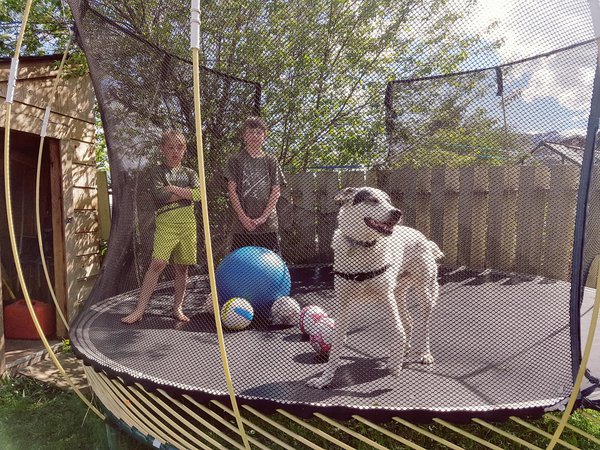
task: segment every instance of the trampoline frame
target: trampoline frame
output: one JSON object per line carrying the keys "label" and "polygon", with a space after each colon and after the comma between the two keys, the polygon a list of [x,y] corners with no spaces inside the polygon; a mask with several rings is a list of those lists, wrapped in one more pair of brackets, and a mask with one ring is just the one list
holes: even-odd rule
{"label": "trampoline frame", "polygon": [[[50,347],[34,312],[30,296],[24,279],[16,244],[11,203],[10,180],[9,136],[10,132],[12,96],[16,82],[20,50],[32,0],[27,0],[8,82],[8,93],[5,101],[6,111],[5,134],[5,164],[4,171],[6,196],[5,200],[9,226],[9,235],[19,281],[30,313],[41,340],[56,366],[74,389],[74,384],[67,376]],[[164,412],[154,404],[150,411],[142,405],[149,402],[144,399],[143,388],[129,389],[86,367],[86,374],[95,392],[104,394],[100,400],[113,412],[117,410],[125,417],[132,420],[131,431],[137,423],[142,432],[152,432],[144,419],[140,419],[137,411],[130,407],[134,404],[147,413],[155,412],[178,430],[182,430],[181,426],[168,419]],[[591,164],[600,114],[600,100],[598,90],[600,89],[599,60],[596,70],[586,145],[586,157],[587,167],[581,181],[585,188],[580,190],[577,213],[573,266],[572,296],[581,295],[581,255],[585,225],[585,207],[587,200],[591,175]],[[547,448],[552,449],[558,443],[565,444],[560,438],[577,400],[591,350],[600,308],[600,268],[596,285],[596,294],[591,322],[585,349],[578,365],[577,374],[569,401]],[[248,420],[241,417],[230,380],[219,315],[210,245],[207,249],[207,255],[216,323],[223,360],[223,366],[228,382],[233,411],[216,401],[211,401],[225,412],[234,416],[238,425],[237,432],[243,443],[243,448],[250,448],[250,442],[261,448],[268,448],[254,441],[244,430],[244,423],[249,424]],[[194,103],[196,111],[197,144],[199,171],[203,175],[202,154],[202,135],[200,113],[198,68],[199,64],[198,44],[192,41],[194,73]],[[384,448],[379,444],[316,412],[317,417],[329,424],[376,448]],[[199,20],[200,4],[199,0],[192,0],[192,40],[199,40]],[[423,448],[398,436],[391,435],[373,423],[359,417],[360,422],[395,439],[412,448]],[[210,243],[206,194],[206,187],[202,183],[204,229],[207,237],[206,242]],[[596,35],[600,35],[600,5],[590,2]],[[285,448],[293,448],[254,424],[252,428],[269,438],[274,442]],[[188,433],[183,433],[186,438],[198,444],[198,448],[212,448]],[[437,418],[435,421],[464,435],[473,436]],[[196,428],[198,435],[220,448],[227,448],[222,446]],[[76,390],[80,396],[101,419],[106,418],[82,395]],[[154,396],[153,401],[171,411],[166,403]],[[244,408],[264,420],[265,416],[250,408]],[[453,445],[438,437],[437,441],[452,448]],[[488,442],[479,442],[489,448],[499,448]],[[169,434],[177,441],[181,438],[168,429]],[[39,191],[36,200],[36,207],[39,211]],[[574,355],[578,355],[579,349],[573,348]],[[226,420],[221,420],[222,424],[229,428]],[[42,140],[45,133],[43,124],[41,136]],[[516,442],[526,445],[526,443],[512,438]],[[197,404],[203,411],[206,406]],[[290,413],[284,413],[286,417],[291,418]],[[309,442],[302,442],[314,448]],[[491,430],[496,427],[485,426]],[[39,166],[41,158],[37,158]],[[477,423],[484,424],[479,419]],[[237,448],[242,448],[231,442]],[[181,443],[188,444],[187,440]]]}

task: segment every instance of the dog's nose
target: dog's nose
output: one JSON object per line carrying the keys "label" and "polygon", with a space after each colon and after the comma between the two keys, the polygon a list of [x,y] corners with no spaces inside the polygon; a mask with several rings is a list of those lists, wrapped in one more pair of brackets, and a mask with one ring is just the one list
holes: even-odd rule
{"label": "dog's nose", "polygon": [[401,210],[395,209],[391,211],[391,216],[394,222],[399,222],[402,216]]}

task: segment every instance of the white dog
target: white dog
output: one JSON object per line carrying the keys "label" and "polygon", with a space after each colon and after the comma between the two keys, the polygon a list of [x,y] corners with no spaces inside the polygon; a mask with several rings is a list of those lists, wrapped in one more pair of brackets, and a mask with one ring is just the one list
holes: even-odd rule
{"label": "white dog", "polygon": [[389,196],[383,191],[369,187],[357,188],[345,188],[334,199],[341,207],[338,216],[338,227],[334,234],[332,244],[334,255],[334,289],[339,309],[335,316],[335,333],[330,357],[322,376],[309,380],[308,386],[322,388],[330,384],[340,361],[340,356],[349,326],[349,304],[359,301],[373,302],[373,310],[385,308],[384,313],[391,319],[392,327],[389,332],[391,353],[388,367],[393,374],[398,375],[402,368],[404,356],[409,350],[412,327],[412,320],[406,306],[406,297],[410,287],[423,306],[425,325],[425,336],[423,348],[418,349],[421,364],[433,364],[429,343],[429,324],[432,310],[436,303],[439,293],[437,260],[444,256],[437,245],[415,229],[399,225],[402,212],[393,206]]}

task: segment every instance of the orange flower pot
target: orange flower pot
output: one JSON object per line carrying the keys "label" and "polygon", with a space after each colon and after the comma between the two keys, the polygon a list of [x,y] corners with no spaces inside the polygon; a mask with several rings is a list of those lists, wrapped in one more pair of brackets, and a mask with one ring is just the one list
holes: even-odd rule
{"label": "orange flower pot", "polygon": [[[24,299],[20,299],[13,303],[4,307],[4,334],[7,339],[38,340],[39,336],[37,332]],[[50,304],[35,300],[32,300],[33,308],[45,336],[48,337],[55,335],[55,314],[54,307]]]}

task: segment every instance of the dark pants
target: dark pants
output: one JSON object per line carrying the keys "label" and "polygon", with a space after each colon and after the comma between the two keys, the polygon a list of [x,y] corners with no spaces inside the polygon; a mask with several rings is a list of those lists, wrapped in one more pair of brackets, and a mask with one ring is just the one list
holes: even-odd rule
{"label": "dark pants", "polygon": [[275,232],[270,232],[268,233],[261,233],[253,234],[249,233],[239,234],[233,234],[232,241],[231,251],[235,250],[242,247],[253,246],[263,247],[271,250],[277,253],[280,253],[278,234]]}

